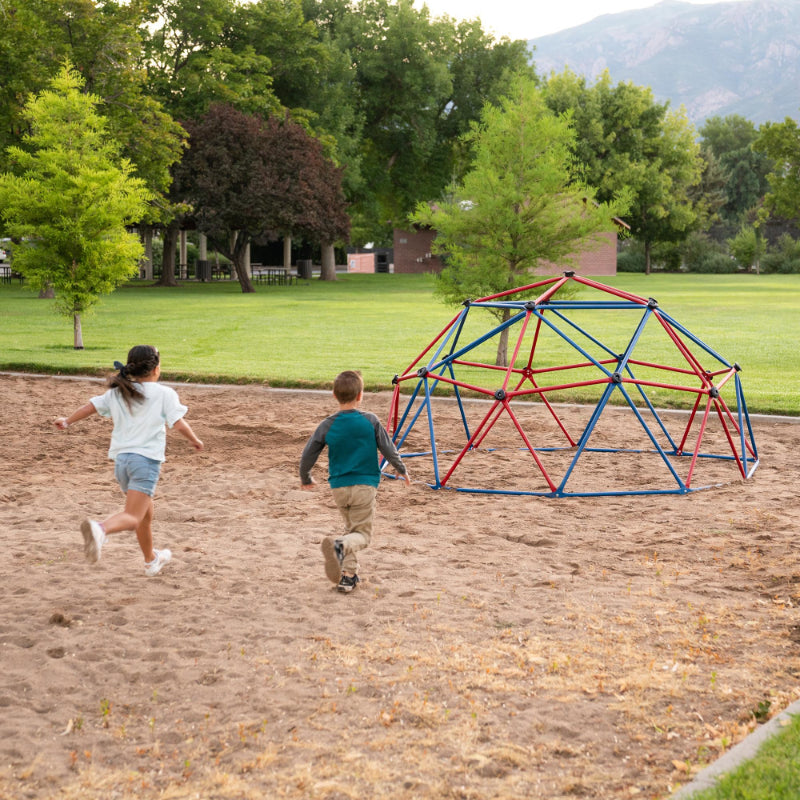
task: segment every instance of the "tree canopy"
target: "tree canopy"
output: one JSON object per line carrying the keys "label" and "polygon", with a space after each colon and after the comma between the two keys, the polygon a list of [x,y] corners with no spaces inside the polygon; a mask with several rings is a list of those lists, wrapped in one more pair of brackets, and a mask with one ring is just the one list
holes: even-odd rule
{"label": "tree canopy", "polygon": [[768,208],[785,217],[800,217],[800,128],[795,120],[787,118],[781,123],[767,123],[761,127],[758,138],[753,145],[757,152],[766,154],[773,161],[773,167],[767,178],[769,182],[770,190],[765,199]]}
{"label": "tree canopy", "polygon": [[[596,204],[594,190],[581,179],[579,165],[574,156],[575,134],[568,114],[556,114],[547,107],[543,95],[532,80],[518,79],[498,105],[487,104],[467,137],[475,155],[471,169],[443,201],[418,205],[413,222],[436,229],[435,251],[445,256],[447,265],[439,277],[437,292],[450,303],[459,303],[470,297],[483,296],[518,287],[546,263],[570,265],[578,252],[600,245],[598,234],[614,229],[612,218],[626,210],[624,197]],[[501,336],[497,363],[506,363],[506,338]]]}
{"label": "tree canopy", "polygon": [[51,82],[51,87],[30,100],[22,115],[31,132],[23,137],[25,148],[12,146],[7,151],[15,172],[0,175],[0,206],[6,227],[15,240],[14,265],[36,290],[51,287],[56,291],[56,309],[74,319],[74,348],[83,348],[81,317],[104,295],[136,273],[142,249],[137,237],[127,231],[125,226],[142,218],[149,195],[142,180],[133,176],[133,164],[119,156],[119,147],[108,135],[107,121],[98,113],[99,97],[81,92],[83,82],[68,63]]}
{"label": "tree canopy", "polygon": [[585,166],[585,180],[595,188],[599,199],[607,200],[625,188],[631,192],[631,206],[626,221],[631,225],[631,234],[644,243],[646,258],[646,271],[650,272],[650,250],[654,243],[679,241],[687,236],[699,217],[690,196],[691,190],[701,179],[703,165],[694,131],[683,110],[673,113],[667,103],[656,103],[650,89],[626,81],[613,86],[607,71],[590,87],[584,77],[567,71],[559,75],[552,75],[546,84],[545,93],[549,107],[558,112],[571,111],[578,136],[575,154]]}
{"label": "tree canopy", "polygon": [[349,220],[341,184],[341,170],[325,157],[322,145],[307,133],[302,126],[285,118],[270,117],[265,120],[224,105],[213,105],[199,121],[186,124],[190,133],[190,146],[176,177],[177,190],[193,209],[193,218],[199,228],[208,234],[216,247],[234,262],[243,292],[254,291],[244,266],[244,251],[251,241],[265,241],[289,235],[327,244],[346,239],[349,232]]}
{"label": "tree canopy", "polygon": [[725,202],[720,209],[720,216],[731,225],[737,225],[743,221],[745,214],[760,203],[768,188],[767,175],[772,165],[767,155],[752,149],[758,137],[758,132],[754,123],[738,115],[731,115],[724,118],[714,117],[707,119],[700,131],[702,141],[716,160],[724,177]]}

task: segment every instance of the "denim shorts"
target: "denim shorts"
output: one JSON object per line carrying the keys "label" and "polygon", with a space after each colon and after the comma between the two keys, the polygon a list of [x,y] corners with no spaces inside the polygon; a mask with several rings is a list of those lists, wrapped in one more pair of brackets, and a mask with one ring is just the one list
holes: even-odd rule
{"label": "denim shorts", "polygon": [[153,497],[160,473],[161,462],[136,453],[121,453],[116,456],[114,474],[123,492],[127,493],[131,489]]}

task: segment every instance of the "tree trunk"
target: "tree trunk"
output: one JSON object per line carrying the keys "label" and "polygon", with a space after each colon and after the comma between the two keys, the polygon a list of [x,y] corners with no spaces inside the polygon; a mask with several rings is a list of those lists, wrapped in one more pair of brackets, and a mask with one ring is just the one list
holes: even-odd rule
{"label": "tree trunk", "polygon": [[245,262],[246,252],[245,248],[239,248],[232,253],[232,263],[241,287],[242,293],[255,293],[255,289],[251,277],[248,273]]}
{"label": "tree trunk", "polygon": [[84,349],[84,343],[83,345],[81,319],[80,314],[76,313],[73,317],[74,343],[74,349],[79,350]]}
{"label": "tree trunk", "polygon": [[645,259],[645,274],[650,276],[651,272],[651,244],[649,240],[646,240],[644,245]]}
{"label": "tree trunk", "polygon": [[53,299],[55,296],[55,291],[52,284],[48,283],[45,287],[41,289],[38,295],[39,299]]}
{"label": "tree trunk", "polygon": [[336,281],[335,250],[333,244],[323,244],[321,248],[321,268],[320,279],[328,281]]}
{"label": "tree trunk", "polygon": [[[498,339],[496,359],[496,366],[504,367],[508,366],[508,328],[505,328],[500,334]],[[504,309],[502,315],[501,322],[506,322],[510,317],[510,309]]]}
{"label": "tree trunk", "polygon": [[287,273],[291,271],[292,263],[291,255],[292,253],[292,237],[287,235],[283,240],[283,265],[284,269]]}
{"label": "tree trunk", "polygon": [[149,280],[153,280],[153,229],[151,225],[145,225],[140,230],[140,235],[144,248],[144,256],[140,264],[140,275],[142,279]]}
{"label": "tree trunk", "polygon": [[162,264],[162,271],[161,278],[157,281],[155,285],[160,286],[177,287],[179,285],[175,276],[176,246],[179,234],[177,226],[170,225],[164,230]]}

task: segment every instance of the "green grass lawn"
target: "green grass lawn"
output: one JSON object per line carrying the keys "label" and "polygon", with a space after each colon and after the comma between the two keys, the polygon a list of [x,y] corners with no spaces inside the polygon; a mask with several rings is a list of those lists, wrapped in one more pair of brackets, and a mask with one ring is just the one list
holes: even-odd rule
{"label": "green grass lawn", "polygon": [[795,717],[789,726],[763,744],[755,758],[744,763],[737,769],[721,778],[714,787],[694,794],[691,800],[796,800],[800,795],[800,761],[797,756],[800,751],[800,718]]}
{"label": "green grass lawn", "polygon": [[[151,343],[160,347],[164,379],[236,382],[266,382],[274,386],[324,387],[340,369],[360,368],[369,389],[389,388],[393,375],[403,372],[458,311],[432,297],[433,278],[425,275],[343,275],[333,284],[316,280],[292,286],[260,286],[255,294],[243,295],[236,282],[184,283],[177,289],[166,289],[135,281],[102,299],[95,313],[83,319],[84,351],[72,349],[72,321],[53,313],[53,301],[40,299],[16,282],[0,286],[0,369],[55,373],[104,374],[136,343]],[[603,282],[658,301],[660,307],[723,357],[742,366],[741,376],[750,412],[800,415],[800,359],[796,353],[800,330],[800,276],[759,276],[643,275],[623,274]],[[629,324],[619,329],[610,316],[602,321],[602,341],[625,343],[630,335]],[[655,339],[648,353],[654,361],[670,358],[675,348]],[[480,356],[491,362],[494,348],[490,343],[483,347]],[[565,356],[556,347],[546,356],[556,363]],[[576,393],[559,399],[592,400]]]}

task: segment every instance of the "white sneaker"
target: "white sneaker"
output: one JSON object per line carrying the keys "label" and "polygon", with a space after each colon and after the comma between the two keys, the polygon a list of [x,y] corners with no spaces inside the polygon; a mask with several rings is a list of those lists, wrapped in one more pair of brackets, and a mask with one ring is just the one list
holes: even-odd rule
{"label": "white sneaker", "polygon": [[155,576],[161,571],[162,567],[170,561],[172,557],[171,551],[169,549],[159,550],[154,549],[155,557],[153,561],[146,563],[146,567],[145,574],[149,577]]}
{"label": "white sneaker", "polygon": [[84,541],[84,551],[87,562],[94,563],[100,559],[101,549],[106,539],[106,535],[100,523],[94,520],[86,519],[81,523],[81,531]]}

